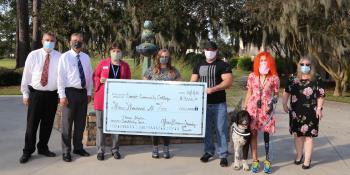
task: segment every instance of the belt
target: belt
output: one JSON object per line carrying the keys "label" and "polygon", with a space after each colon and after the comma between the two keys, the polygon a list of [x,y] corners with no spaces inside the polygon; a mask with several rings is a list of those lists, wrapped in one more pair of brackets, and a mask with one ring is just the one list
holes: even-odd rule
{"label": "belt", "polygon": [[48,90],[38,90],[33,88],[32,86],[28,85],[28,88],[30,91],[31,92],[46,93],[53,94],[57,94],[57,90],[50,91]]}
{"label": "belt", "polygon": [[72,87],[66,87],[65,90],[77,92],[83,93],[87,91],[86,90],[85,88],[81,89],[76,88]]}

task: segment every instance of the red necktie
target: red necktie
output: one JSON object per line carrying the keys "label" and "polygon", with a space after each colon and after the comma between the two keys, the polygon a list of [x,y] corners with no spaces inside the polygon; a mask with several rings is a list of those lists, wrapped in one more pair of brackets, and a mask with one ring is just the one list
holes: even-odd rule
{"label": "red necktie", "polygon": [[50,56],[48,53],[45,58],[44,66],[43,69],[40,82],[42,86],[46,86],[48,82],[48,76],[49,68]]}

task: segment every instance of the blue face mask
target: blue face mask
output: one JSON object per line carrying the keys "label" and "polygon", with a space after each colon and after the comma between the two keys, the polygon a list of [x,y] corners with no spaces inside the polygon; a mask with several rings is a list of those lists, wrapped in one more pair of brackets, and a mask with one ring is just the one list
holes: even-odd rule
{"label": "blue face mask", "polygon": [[53,50],[55,46],[55,42],[45,41],[44,40],[43,48],[49,51]]}
{"label": "blue face mask", "polygon": [[301,66],[300,68],[302,73],[306,74],[310,72],[311,69],[310,66]]}

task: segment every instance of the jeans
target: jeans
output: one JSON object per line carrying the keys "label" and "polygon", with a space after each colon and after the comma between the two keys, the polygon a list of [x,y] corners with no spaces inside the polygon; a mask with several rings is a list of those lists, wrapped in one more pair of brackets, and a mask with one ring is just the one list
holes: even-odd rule
{"label": "jeans", "polygon": [[227,158],[228,156],[228,143],[227,141],[228,131],[227,110],[227,106],[225,101],[224,103],[214,104],[207,104],[206,121],[206,129],[204,141],[204,149],[205,153],[210,153],[208,154],[214,155],[215,153],[215,147],[212,136],[215,130],[217,141],[218,153],[220,158]]}

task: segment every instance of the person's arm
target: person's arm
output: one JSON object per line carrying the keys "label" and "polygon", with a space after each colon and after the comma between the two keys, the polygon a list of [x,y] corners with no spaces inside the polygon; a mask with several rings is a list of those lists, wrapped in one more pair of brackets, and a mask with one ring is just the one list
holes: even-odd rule
{"label": "person's arm", "polygon": [[88,104],[91,100],[93,85],[93,72],[91,64],[90,58],[91,57],[87,56],[87,60],[88,66],[87,65],[88,69],[88,72],[87,70],[88,76],[87,76],[89,79],[87,88]]}
{"label": "person's arm", "polygon": [[246,110],[247,108],[247,103],[248,103],[250,98],[252,94],[252,89],[250,88],[248,88],[244,102],[242,108]]}
{"label": "person's arm", "polygon": [[289,111],[288,102],[290,95],[291,94],[285,91],[283,94],[282,99],[283,108],[286,113],[290,112]]}
{"label": "person's arm", "polygon": [[128,64],[126,64],[125,68],[126,66],[126,71],[127,75],[126,79],[131,79],[131,72],[130,68]]}
{"label": "person's arm", "polygon": [[319,97],[317,100],[317,104],[316,117],[320,120],[322,119],[323,115],[322,113],[324,101],[324,97]]}
{"label": "person's arm", "polygon": [[66,84],[67,80],[66,75],[67,74],[66,71],[64,58],[66,54],[62,54],[60,58],[59,57],[58,68],[58,75],[57,80],[58,92],[60,100],[60,105],[63,106],[68,104],[68,103],[65,92]]}
{"label": "person's arm", "polygon": [[209,88],[207,88],[207,94],[211,94],[215,92],[227,89],[231,87],[232,86],[233,78],[232,73],[224,73],[226,74],[222,74],[221,77],[223,81],[219,84],[213,87]]}
{"label": "person's arm", "polygon": [[23,103],[26,105],[30,104],[29,103],[29,96],[30,92],[28,86],[30,84],[32,77],[33,65],[34,65],[33,61],[32,54],[29,54],[25,62],[25,66],[23,72],[21,84],[21,91],[23,95]]}

